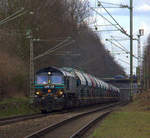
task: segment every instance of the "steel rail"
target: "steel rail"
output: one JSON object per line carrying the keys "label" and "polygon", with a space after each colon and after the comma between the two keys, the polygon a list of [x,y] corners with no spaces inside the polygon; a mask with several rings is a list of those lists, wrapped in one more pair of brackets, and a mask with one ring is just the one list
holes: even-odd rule
{"label": "steel rail", "polygon": [[39,130],[25,137],[26,138],[38,138],[44,136],[44,135],[49,133],[56,129],[65,125],[71,122],[84,116],[89,115],[93,113],[94,113],[105,110],[106,109],[119,105],[120,105],[120,103],[116,103],[114,104],[108,105],[95,110],[94,110],[87,112],[82,113],[69,118],[55,124],[53,124],[49,126]]}
{"label": "steel rail", "polygon": [[101,115],[91,121],[80,129],[71,136],[70,138],[79,138],[83,136],[88,130],[100,121],[102,120],[112,112],[112,110],[105,112]]}
{"label": "steel rail", "polygon": [[[108,111],[104,112],[104,113],[91,121],[76,132],[71,136],[69,137],[72,138],[79,138],[85,135],[87,131],[100,121],[101,121],[111,113],[114,111],[112,110]],[[126,103],[122,103],[121,106],[124,106],[128,104],[128,102],[124,102]]]}
{"label": "steel rail", "polygon": [[48,116],[50,114],[43,114],[37,113],[39,114],[24,115],[17,116],[5,118],[0,119],[0,126],[6,125],[9,124],[18,122],[27,120],[32,119],[34,119]]}
{"label": "steel rail", "polygon": [[51,112],[46,114],[36,113],[38,114],[23,115],[11,116],[13,117],[0,118],[0,126],[6,125],[18,122],[25,121],[26,120],[39,118],[49,116],[49,115],[62,114],[70,112],[70,111],[75,111],[81,108],[73,109],[73,110],[71,109],[73,108],[61,111]]}

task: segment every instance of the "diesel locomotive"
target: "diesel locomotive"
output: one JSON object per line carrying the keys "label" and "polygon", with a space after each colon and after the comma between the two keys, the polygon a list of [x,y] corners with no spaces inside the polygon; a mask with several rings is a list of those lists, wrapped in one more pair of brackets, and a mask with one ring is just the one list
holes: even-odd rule
{"label": "diesel locomotive", "polygon": [[35,79],[35,83],[34,88],[35,86],[35,92],[34,103],[39,107],[42,112],[48,112],[54,110],[58,110],[66,108],[76,107],[94,104],[100,103],[113,102],[119,101],[120,91],[119,89],[114,86],[110,84],[106,83],[92,75],[76,69],[64,67],[64,68],[51,67],[47,67],[47,68],[40,69],[40,70],[36,72]]}

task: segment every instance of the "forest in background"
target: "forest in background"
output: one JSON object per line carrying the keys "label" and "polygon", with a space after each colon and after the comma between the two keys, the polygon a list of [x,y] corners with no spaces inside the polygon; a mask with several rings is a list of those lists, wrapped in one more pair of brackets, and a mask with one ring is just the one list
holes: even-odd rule
{"label": "forest in background", "polygon": [[[28,95],[29,81],[29,56],[30,46],[29,41],[26,37],[27,30],[32,30],[33,38],[38,39],[46,40],[47,41],[34,42],[34,57],[46,51],[51,48],[55,47],[59,42],[64,40],[68,37],[71,37],[75,42],[69,46],[61,48],[52,55],[48,55],[40,59],[35,62],[35,71],[41,68],[49,66],[70,67],[80,68],[82,70],[101,78],[106,77],[111,77],[120,74],[125,74],[123,69],[114,59],[105,48],[101,41],[99,36],[89,28],[85,21],[88,16],[90,16],[90,12],[87,7],[88,7],[88,2],[85,0],[82,1],[78,0],[45,0],[44,2],[40,0],[0,0],[0,20],[4,19],[19,10],[23,7],[29,12],[22,16],[0,26],[0,77],[0,92],[1,98],[16,96],[21,96]],[[65,51],[72,52],[80,55],[78,56],[65,54],[60,56],[56,54]],[[28,14],[32,12],[34,14]]]}

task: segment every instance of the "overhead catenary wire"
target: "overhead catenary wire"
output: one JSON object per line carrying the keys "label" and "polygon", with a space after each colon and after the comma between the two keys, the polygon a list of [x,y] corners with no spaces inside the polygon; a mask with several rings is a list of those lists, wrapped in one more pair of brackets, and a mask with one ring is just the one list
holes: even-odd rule
{"label": "overhead catenary wire", "polygon": [[[100,1],[100,3],[101,3],[109,5],[113,5],[120,6],[120,4],[113,3]],[[100,0],[98,0],[98,1],[99,1]]]}
{"label": "overhead catenary wire", "polygon": [[115,25],[105,17],[96,10],[95,9],[91,7],[92,10],[94,11],[100,16],[113,26],[116,28],[117,28],[118,31],[122,32],[122,31],[119,27]]}
{"label": "overhead catenary wire", "polygon": [[125,55],[129,53],[123,52],[125,51],[121,52],[114,52],[112,53],[110,50],[109,53],[110,51],[112,55],[113,54],[123,55],[124,54]]}
{"label": "overhead catenary wire", "polygon": [[[103,1],[100,2],[99,0],[97,0],[95,1],[95,4],[96,2],[99,3],[97,4],[98,5],[98,7],[97,6],[95,6],[95,8],[99,8],[100,5],[101,5],[102,2],[105,5],[106,5],[105,8],[123,8],[123,7],[128,7],[127,5],[117,4],[116,3],[104,2]],[[95,5],[96,5],[96,4]]]}
{"label": "overhead catenary wire", "polygon": [[47,52],[46,52],[42,54],[37,56],[37,57],[34,58],[34,60],[36,60],[44,56],[49,55],[53,55],[55,51],[63,47],[65,47],[70,45],[75,42],[73,41],[75,40],[71,41],[55,49],[50,51],[49,49]]}
{"label": "overhead catenary wire", "polygon": [[128,49],[127,49],[119,42],[112,36],[113,40],[117,43],[122,47],[128,51]]}
{"label": "overhead catenary wire", "polygon": [[[127,50],[119,46],[115,43],[111,41],[108,39],[105,40],[109,42],[120,49],[125,52],[129,54],[131,53]],[[131,55],[135,58],[137,59],[139,58],[134,55]]]}
{"label": "overhead catenary wire", "polygon": [[112,44],[123,51],[127,53],[129,53],[129,51],[119,46],[115,43],[111,41],[108,39],[105,40],[109,42]]}
{"label": "overhead catenary wire", "polygon": [[[106,15],[106,11],[104,15],[103,12],[101,13],[101,12],[100,13],[98,9],[95,8],[95,9],[94,8],[93,9],[91,8],[93,11],[99,12],[99,14],[97,14],[101,17],[106,21],[108,22],[109,21],[110,21],[109,23],[112,25],[112,23],[114,23],[114,21],[112,21],[112,18],[110,18],[110,16],[108,17],[108,15]],[[131,33],[129,34],[128,31],[123,33],[122,31],[120,28],[117,24],[116,26],[113,26],[119,30],[121,33],[125,34],[125,36],[127,36],[128,38],[127,40],[129,39],[131,41],[131,39],[134,40],[134,38],[133,37],[131,38]],[[131,8],[132,8],[131,3],[129,7],[127,4],[122,2],[122,4],[120,5],[122,8],[129,8],[127,10],[130,10],[131,11]],[[105,3],[105,4],[103,3],[102,4],[104,4],[105,8],[108,6],[111,6],[112,3],[109,3],[109,5]],[[100,9],[104,10],[104,9],[102,9],[101,4],[98,5],[100,7]],[[130,58],[133,54],[130,54]],[[130,22],[130,27],[132,22]],[[110,34],[110,32],[108,31],[108,34]],[[104,36],[106,33],[103,35]],[[125,4],[124,6],[123,4]],[[112,22],[111,24],[110,22]],[[106,20],[106,19],[108,19]],[[123,26],[121,25],[121,26]],[[126,29],[124,28],[124,29]],[[98,0],[97,0],[98,1]],[[131,1],[131,0],[130,1]],[[113,6],[113,5],[112,5]],[[119,6],[119,5],[118,5]],[[94,9],[94,10],[93,9]],[[106,15],[106,16],[105,15]],[[105,18],[104,17],[105,17]],[[119,29],[118,29],[119,28]],[[115,42],[116,43],[116,42]],[[119,45],[119,44],[118,44]],[[122,47],[122,46],[121,46]],[[126,50],[125,50],[126,51]],[[129,50],[128,50],[129,51]],[[129,54],[129,53],[128,53]],[[137,57],[136,57],[137,58]],[[131,61],[130,61],[131,62]],[[130,69],[131,70],[131,69]],[[131,74],[131,73],[130,74]]]}
{"label": "overhead catenary wire", "polygon": [[[21,16],[26,14],[27,12],[28,14],[28,11],[24,11],[26,10],[22,7],[22,8],[9,16],[4,19],[3,18],[0,22],[0,25],[2,25],[17,18]],[[14,35],[24,35],[26,34],[15,32],[10,32],[12,33],[9,32],[1,32],[5,35],[11,36]],[[1,30],[3,31],[3,29]],[[10,30],[9,29],[9,31],[10,31]]]}
{"label": "overhead catenary wire", "polygon": [[[24,11],[24,9],[20,10],[14,14],[11,15],[5,19],[1,21],[0,20],[0,25],[2,25],[17,18],[27,13],[29,11]],[[16,13],[17,13],[17,14],[16,15]]]}
{"label": "overhead catenary wire", "polygon": [[108,32],[119,31],[117,30],[114,29],[110,30],[99,30],[97,31],[96,29],[96,32],[106,32],[104,31]]}
{"label": "overhead catenary wire", "polygon": [[21,8],[21,9],[17,11],[11,15],[7,17],[6,18],[1,20],[0,23],[1,24],[5,23],[7,21],[13,17],[14,17],[20,13],[22,13],[24,10],[24,8]]}
{"label": "overhead catenary wire", "polygon": [[[74,42],[74,40],[71,41],[71,37],[69,37],[63,41],[58,44],[54,47],[45,52],[43,54],[41,54],[35,57],[34,57],[34,60],[36,60],[46,55],[50,54],[61,48],[70,45]],[[68,41],[70,41],[69,43]],[[68,42],[68,43],[67,42]],[[66,44],[65,44],[66,43]]]}
{"label": "overhead catenary wire", "polygon": [[[110,10],[111,8],[124,8],[124,7],[123,7],[121,5],[119,6],[118,7],[116,6],[116,7],[112,7],[111,5],[110,7],[107,6],[107,7],[105,6],[105,8],[109,8]],[[93,7],[96,8],[96,9],[100,7]],[[126,8],[126,7],[125,8]]]}
{"label": "overhead catenary wire", "polygon": [[[114,3],[104,2],[100,1],[102,2],[98,1],[100,3],[102,3],[106,5],[113,5],[109,7],[104,6],[106,7],[104,8],[128,8],[130,7],[126,4],[122,5],[124,4],[118,4]],[[112,7],[112,6],[116,6],[117,7]]]}
{"label": "overhead catenary wire", "polygon": [[27,11],[24,11],[24,12],[9,19],[1,23],[0,24],[1,25],[2,25],[17,18],[27,13]]}
{"label": "overhead catenary wire", "polygon": [[100,25],[96,25],[99,26],[103,27],[104,25],[104,27],[109,26],[113,26],[117,24],[112,25],[110,24],[102,24]]}
{"label": "overhead catenary wire", "polygon": [[[118,60],[129,65],[130,67],[130,63],[124,60],[120,59]],[[133,67],[136,68],[136,66]]]}
{"label": "overhead catenary wire", "polygon": [[[127,38],[119,38],[114,40],[118,41],[129,41],[129,39]],[[112,41],[115,39],[111,38],[112,39],[108,39]]]}
{"label": "overhead catenary wire", "polygon": [[109,12],[103,5],[100,1],[98,2],[100,2],[102,7],[113,20],[117,25],[120,29],[119,30],[124,34],[130,37],[129,33],[128,35],[127,33],[124,29],[115,19]]}

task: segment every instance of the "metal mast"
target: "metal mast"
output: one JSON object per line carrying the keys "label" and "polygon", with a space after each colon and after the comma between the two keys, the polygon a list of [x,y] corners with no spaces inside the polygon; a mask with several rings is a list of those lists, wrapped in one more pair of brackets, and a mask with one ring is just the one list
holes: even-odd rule
{"label": "metal mast", "polygon": [[130,81],[131,79],[130,88],[130,100],[132,100],[132,96],[133,82],[133,0],[130,0]]}
{"label": "metal mast", "polygon": [[138,75],[137,73],[138,77],[138,85],[140,89],[141,87],[141,82],[142,78],[141,80],[142,76],[142,72],[141,61],[142,56],[141,55],[141,44],[140,37],[144,35],[144,29],[139,29],[139,34],[137,35],[138,37],[137,42],[138,40],[138,69],[137,67],[138,71]]}
{"label": "metal mast", "polygon": [[33,51],[33,39],[31,34],[30,43],[30,97],[33,97],[34,93],[34,64],[33,60],[34,56]]}
{"label": "metal mast", "polygon": [[140,39],[140,35],[138,35],[138,40],[137,38],[138,44],[138,52],[137,50],[138,54],[138,63],[137,72],[138,82],[138,86],[140,89],[141,85],[141,46]]}
{"label": "metal mast", "polygon": [[138,35],[138,67],[140,67],[141,63],[141,49],[140,36],[142,35]]}
{"label": "metal mast", "polygon": [[33,59],[34,59],[33,44],[33,37],[32,32],[30,29],[26,31],[28,32],[26,33],[27,37],[30,41],[30,69],[29,67],[30,71],[29,74],[30,78],[29,76],[30,81],[29,79],[30,83],[30,97],[33,97],[34,95],[34,63]]}

